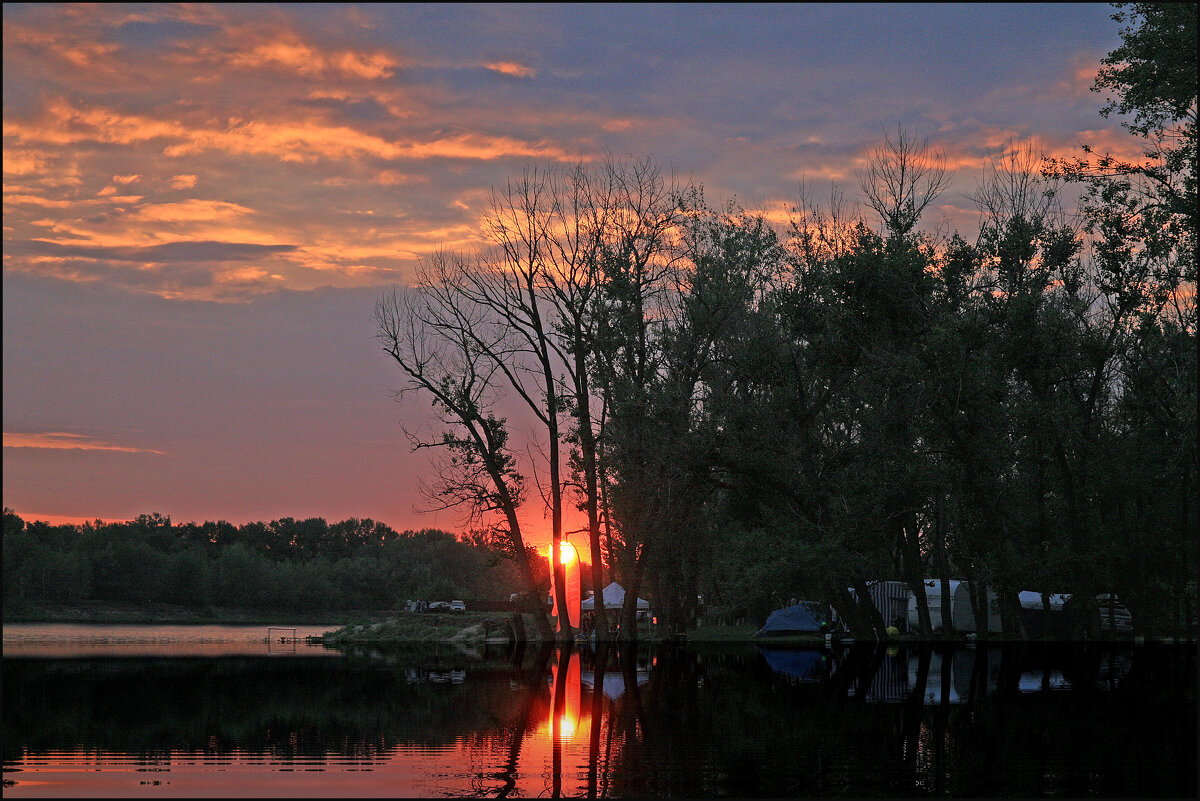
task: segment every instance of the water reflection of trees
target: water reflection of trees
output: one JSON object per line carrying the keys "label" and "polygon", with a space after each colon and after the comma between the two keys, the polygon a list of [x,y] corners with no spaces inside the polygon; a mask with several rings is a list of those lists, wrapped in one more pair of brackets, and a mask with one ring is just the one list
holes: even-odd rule
{"label": "water reflection of trees", "polygon": [[[444,747],[473,732],[485,737],[512,727],[531,714],[525,707],[545,700],[526,690],[531,670],[540,677],[543,663],[463,665],[434,659],[422,666],[415,682],[410,665],[381,666],[371,660],[222,658],[188,659],[5,660],[4,671],[4,760],[16,758],[20,753],[93,748],[154,758],[174,750],[220,754],[241,751],[290,760],[333,757],[377,759],[398,745]],[[460,683],[428,681],[429,675],[460,669],[470,677]]]}
{"label": "water reflection of trees", "polygon": [[[261,753],[280,760],[383,759],[399,747],[452,748],[463,775],[461,792],[470,795],[654,796],[907,795],[1184,795],[1196,793],[1195,658],[1179,650],[1041,647],[887,649],[873,644],[804,658],[805,670],[788,672],[786,663],[746,649],[626,648],[517,650],[466,663],[452,653],[357,651],[342,659],[190,659],[6,660],[3,689],[6,762],[28,753],[89,748],[154,757],[173,751]],[[436,679],[458,671],[461,683]]]}
{"label": "water reflection of trees", "polygon": [[[634,697],[617,702],[613,715],[629,715],[635,702],[642,702],[640,737],[622,739],[620,752],[608,766],[614,795],[852,795],[939,794],[972,795],[1106,792],[1115,787],[1130,795],[1154,795],[1195,789],[1195,731],[1195,697],[1183,689],[1195,684],[1194,661],[1145,655],[1139,660],[1111,649],[1030,647],[900,651],[867,645],[830,658],[815,682],[773,672],[767,664],[689,650],[659,650],[650,685]],[[1022,678],[1038,677],[1038,689],[1022,688]]]}

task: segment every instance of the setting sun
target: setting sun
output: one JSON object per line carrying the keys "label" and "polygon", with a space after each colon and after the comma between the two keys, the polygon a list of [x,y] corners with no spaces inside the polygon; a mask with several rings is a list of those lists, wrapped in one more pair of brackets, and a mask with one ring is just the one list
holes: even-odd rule
{"label": "setting sun", "polygon": [[[575,562],[578,557],[577,551],[574,546],[567,542],[563,542],[560,547],[560,563],[564,565],[569,565]],[[552,550],[553,546],[550,545],[546,547],[545,555],[548,560],[552,559]]]}

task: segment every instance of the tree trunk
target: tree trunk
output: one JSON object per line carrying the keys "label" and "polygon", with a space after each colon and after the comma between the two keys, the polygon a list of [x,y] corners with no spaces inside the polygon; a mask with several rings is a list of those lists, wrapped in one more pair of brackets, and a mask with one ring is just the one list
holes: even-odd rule
{"label": "tree trunk", "polygon": [[1001,588],[997,591],[1002,630],[1007,639],[1027,640],[1028,636],[1021,617],[1019,598],[1016,591],[1005,588]]}
{"label": "tree trunk", "polygon": [[635,561],[635,566],[627,588],[622,611],[622,617],[620,633],[620,640],[625,642],[636,643],[639,638],[637,615],[637,598],[641,590],[642,578],[640,566]]}
{"label": "tree trunk", "polygon": [[865,581],[857,577],[854,582],[854,588],[859,597],[859,606],[863,613],[868,631],[877,639],[885,636],[887,625],[871,597]]}
{"label": "tree trunk", "polygon": [[920,548],[915,536],[910,537],[907,530],[901,534],[904,548],[900,566],[901,577],[910,589],[917,605],[918,631],[923,637],[928,638],[931,632],[931,628],[927,597],[924,591],[922,563],[920,556]]}

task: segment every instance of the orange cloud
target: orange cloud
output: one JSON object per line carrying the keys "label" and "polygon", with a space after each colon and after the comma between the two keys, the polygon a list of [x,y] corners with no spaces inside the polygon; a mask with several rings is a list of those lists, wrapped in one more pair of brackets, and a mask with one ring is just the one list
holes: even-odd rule
{"label": "orange cloud", "polygon": [[544,139],[533,142],[512,137],[469,132],[422,141],[393,141],[343,125],[332,125],[317,119],[283,121],[230,119],[223,128],[162,120],[101,107],[76,108],[62,98],[50,102],[42,119],[30,121],[5,121],[4,134],[20,142],[37,142],[56,145],[75,145],[91,141],[129,145],[156,139],[174,140],[163,149],[164,155],[174,158],[214,150],[230,153],[273,156],[285,162],[310,163],[320,158],[350,159],[368,155],[389,160],[408,158],[451,158],[477,160],[509,158],[531,158],[575,161],[582,157]]}
{"label": "orange cloud", "polygon": [[193,174],[182,174],[170,177],[170,184],[173,189],[184,189],[193,188],[196,184],[197,180],[197,176]]}
{"label": "orange cloud", "polygon": [[1119,129],[1106,128],[1100,129],[1077,131],[1073,141],[1056,146],[1048,147],[1046,155],[1054,157],[1081,156],[1080,145],[1088,145],[1098,154],[1109,154],[1123,161],[1140,162],[1145,160],[1144,151],[1146,142]]}
{"label": "orange cloud", "polygon": [[267,271],[259,267],[237,267],[218,271],[213,278],[220,283],[257,283],[271,276]]}
{"label": "orange cloud", "polygon": [[73,67],[93,71],[101,68],[111,71],[114,66],[111,57],[121,49],[116,44],[98,42],[63,30],[47,30],[6,20],[4,26],[4,42],[6,48],[15,46],[31,50],[39,56],[61,59]]}
{"label": "orange cloud", "polygon": [[533,143],[508,137],[469,133],[422,143],[414,143],[401,146],[403,155],[415,158],[430,158],[493,159],[519,157],[550,158],[567,161],[579,160],[576,156],[543,140]]}
{"label": "orange cloud", "polygon": [[456,158],[478,160],[523,157],[574,160],[570,153],[545,141],[530,142],[510,137],[470,133],[426,141],[394,142],[344,126],[334,126],[315,121],[288,122],[244,121],[238,120],[222,131],[211,130],[194,133],[185,143],[166,147],[164,155],[175,157],[212,149],[228,152],[274,155],[284,162],[313,162],[319,157],[349,159],[365,155],[389,159]]}
{"label": "orange cloud", "polygon": [[397,146],[379,137],[362,133],[346,126],[335,126],[313,121],[286,122],[246,121],[234,119],[227,128],[221,130],[211,129],[194,131],[179,144],[169,146],[163,151],[166,156],[175,157],[194,154],[206,150],[217,150],[231,153],[272,155],[285,162],[311,162],[321,157],[346,159],[364,155],[393,159],[400,154]]}
{"label": "orange cloud", "polygon": [[101,107],[87,109],[75,108],[67,100],[60,98],[49,102],[43,119],[26,122],[13,120],[4,122],[3,135],[13,137],[21,142],[37,141],[50,144],[69,145],[92,140],[108,143],[131,144],[162,137],[178,139],[188,137],[189,128],[179,123],[162,121],[141,115],[125,114]]}
{"label": "orange cloud", "polygon": [[45,158],[36,154],[25,152],[14,152],[6,147],[3,153],[3,170],[4,174],[23,175],[35,173],[45,168]]}
{"label": "orange cloud", "polygon": [[36,195],[16,192],[10,192],[10,187],[5,186],[4,191],[4,204],[9,205],[30,205],[48,208],[68,208],[76,205],[72,200],[53,200]]}
{"label": "orange cloud", "polygon": [[531,78],[536,76],[536,69],[513,62],[496,61],[485,65],[487,69],[507,76],[521,78]]}
{"label": "orange cloud", "polygon": [[[80,175],[81,167],[75,154],[57,154],[28,148],[6,142],[4,149],[4,174],[9,175],[19,175],[31,182],[43,187],[79,186],[82,182]],[[6,125],[5,136],[9,133]]]}
{"label": "orange cloud", "polygon": [[394,170],[384,170],[373,177],[370,182],[385,186],[390,186],[415,182],[422,183],[429,183],[429,178],[424,176],[410,176]]}
{"label": "orange cloud", "polygon": [[326,53],[314,46],[307,44],[293,34],[287,34],[275,40],[257,45],[248,50],[221,57],[234,66],[250,68],[282,67],[306,76],[326,72],[338,72],[351,76],[371,80],[390,77],[399,62],[383,51],[363,53],[346,50]]}
{"label": "orange cloud", "polygon": [[625,118],[613,119],[605,120],[601,125],[602,129],[609,132],[620,132],[629,129],[634,123],[632,120]]}
{"label": "orange cloud", "polygon": [[27,434],[3,432],[3,448],[28,448],[58,450],[83,450],[110,451],[130,453],[147,453],[163,455],[164,451],[117,445],[96,440],[85,435],[63,432],[51,432]]}
{"label": "orange cloud", "polygon": [[191,199],[183,201],[142,205],[132,212],[138,219],[159,222],[189,222],[226,220],[253,213],[253,210],[235,203],[220,201]]}
{"label": "orange cloud", "polygon": [[1076,56],[1067,70],[1056,78],[1027,85],[1008,85],[988,93],[984,99],[986,104],[999,103],[1006,104],[1014,100],[1038,103],[1075,103],[1089,96],[1091,88],[1101,65],[1097,59],[1085,56]]}

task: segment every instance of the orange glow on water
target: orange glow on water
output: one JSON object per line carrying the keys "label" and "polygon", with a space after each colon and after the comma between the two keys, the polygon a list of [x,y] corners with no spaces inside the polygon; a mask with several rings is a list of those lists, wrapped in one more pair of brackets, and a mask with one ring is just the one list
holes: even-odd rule
{"label": "orange glow on water", "polygon": [[[545,723],[540,728],[551,742],[555,737],[561,742],[569,742],[582,727],[591,719],[583,714],[580,654],[572,653],[567,657],[565,668],[561,663],[556,662],[551,664],[551,703],[549,713]],[[560,690],[559,676],[560,670],[565,672],[561,686],[562,698],[557,697]]]}

